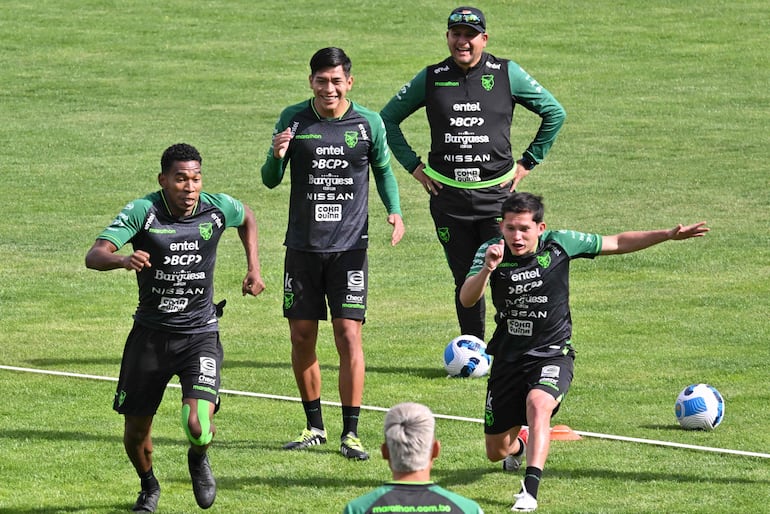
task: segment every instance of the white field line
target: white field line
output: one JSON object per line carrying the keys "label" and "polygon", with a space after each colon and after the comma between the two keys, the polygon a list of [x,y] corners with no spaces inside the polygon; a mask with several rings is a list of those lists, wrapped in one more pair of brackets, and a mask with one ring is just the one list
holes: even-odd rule
{"label": "white field line", "polygon": [[[581,436],[603,439],[687,449],[752,457],[770,458],[770,454],[685,444],[659,440],[646,439],[589,432],[575,430],[574,432]],[[59,371],[0,365],[0,369],[12,371],[97,380],[117,382],[118,378]],[[301,402],[301,398],[294,397],[225,389],[220,389],[220,393],[242,396],[286,401]],[[443,419],[476,423],[483,423],[482,419],[445,415],[433,413],[436,418]],[[387,412],[388,408],[364,405],[360,408],[366,410]],[[338,402],[322,401],[322,404],[339,407],[342,405]],[[169,387],[180,388],[179,384],[168,384]]]}

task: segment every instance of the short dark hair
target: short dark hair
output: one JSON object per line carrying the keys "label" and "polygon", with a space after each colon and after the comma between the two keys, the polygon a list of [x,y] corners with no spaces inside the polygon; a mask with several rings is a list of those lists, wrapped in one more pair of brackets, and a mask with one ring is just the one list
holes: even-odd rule
{"label": "short dark hair", "polygon": [[191,145],[184,143],[178,143],[167,148],[164,152],[161,158],[161,172],[166,173],[170,170],[174,162],[196,161],[202,164],[202,157],[196,148]]}
{"label": "short dark hair", "polygon": [[352,66],[352,62],[342,49],[335,47],[328,47],[319,50],[311,57],[310,62],[311,74],[314,74],[325,68],[342,66],[346,76],[349,78]]}
{"label": "short dark hair", "polygon": [[544,205],[542,201],[542,197],[526,192],[515,192],[508,197],[504,202],[501,208],[501,216],[504,217],[506,213],[521,213],[528,212],[532,213],[532,220],[538,223],[542,222],[544,218]]}

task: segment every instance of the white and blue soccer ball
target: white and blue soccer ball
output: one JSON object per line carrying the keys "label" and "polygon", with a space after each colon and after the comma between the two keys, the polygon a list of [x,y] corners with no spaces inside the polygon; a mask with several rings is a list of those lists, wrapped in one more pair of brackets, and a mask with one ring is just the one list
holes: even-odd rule
{"label": "white and blue soccer ball", "polygon": [[688,385],[679,395],[675,404],[675,411],[676,417],[682,428],[690,430],[713,430],[722,422],[725,410],[725,404],[722,396],[715,387],[704,383]]}
{"label": "white and blue soccer ball", "polygon": [[455,338],[448,343],[444,351],[443,362],[444,360],[444,367],[450,377],[482,377],[488,373],[491,362],[491,358],[486,352],[486,344],[480,339],[472,335],[462,335]]}

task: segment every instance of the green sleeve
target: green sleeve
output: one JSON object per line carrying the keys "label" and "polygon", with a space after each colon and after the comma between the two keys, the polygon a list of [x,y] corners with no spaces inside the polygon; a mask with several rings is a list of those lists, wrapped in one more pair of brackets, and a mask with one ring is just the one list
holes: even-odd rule
{"label": "green sleeve", "polygon": [[224,193],[212,194],[201,192],[201,199],[215,206],[221,210],[225,218],[225,227],[239,227],[244,223],[245,215],[245,210],[243,204],[239,201]]}
{"label": "green sleeve", "polygon": [[383,167],[378,167],[372,166],[373,173],[377,190],[380,197],[387,210],[388,214],[397,214],[402,215],[400,204],[400,198],[398,185],[390,164],[387,164]]}
{"label": "green sleeve", "polygon": [[425,105],[426,69],[423,69],[409,82],[401,88],[379,113],[383,120],[387,134],[388,145],[397,161],[411,174],[420,163],[421,159],[407,142],[400,126],[401,122],[417,110]]}
{"label": "green sleeve", "polygon": [[495,237],[482,244],[477,250],[475,254],[470,268],[465,278],[475,275],[479,273],[485,264],[485,257],[487,248],[491,245],[499,242],[502,237]]}
{"label": "green sleeve", "polygon": [[579,232],[572,230],[560,230],[556,231],[546,230],[541,237],[542,240],[554,240],[563,248],[571,258],[593,258],[601,252],[602,246],[602,236],[597,234]]}
{"label": "green sleeve", "polygon": [[372,146],[370,154],[370,164],[378,193],[389,214],[401,214],[400,199],[398,185],[391,167],[385,126],[380,115],[354,103],[356,109],[368,122],[371,130]]}
{"label": "green sleeve", "polygon": [[264,185],[271,189],[277,186],[282,180],[287,163],[282,159],[278,159],[274,157],[272,148],[270,148],[264,164],[262,165],[261,172],[262,181]]}
{"label": "green sleeve", "polygon": [[117,249],[121,248],[127,243],[142,229],[147,213],[152,205],[153,201],[159,198],[158,193],[151,193],[143,198],[135,200],[127,204],[115,218],[110,225],[101,232],[96,239],[103,239],[109,241],[115,245]]}
{"label": "green sleeve", "polygon": [[551,148],[566,117],[566,113],[564,109],[551,93],[543,87],[521,67],[513,61],[508,62],[508,72],[511,89],[511,94],[516,102],[520,104],[530,111],[541,117],[541,123],[535,137],[524,153],[536,163],[540,163]]}
{"label": "green sleeve", "polygon": [[[277,186],[282,180],[286,167],[288,163],[288,159],[278,159],[273,156],[272,137],[271,144],[267,152],[266,159],[261,168],[261,176],[263,184],[271,189]],[[273,133],[273,137],[287,128],[293,116],[307,105],[307,101],[288,107],[282,111],[275,125]]]}

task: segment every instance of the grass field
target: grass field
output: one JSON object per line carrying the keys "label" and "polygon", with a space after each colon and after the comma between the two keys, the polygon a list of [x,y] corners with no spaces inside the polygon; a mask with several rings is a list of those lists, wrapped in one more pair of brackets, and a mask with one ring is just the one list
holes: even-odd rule
{"label": "grass field", "polygon": [[[0,365],[116,378],[136,299],[136,284],[132,273],[87,271],[82,261],[94,238],[126,202],[155,189],[159,156],[168,145],[185,140],[202,150],[206,191],[227,191],[252,206],[260,224],[262,269],[268,289],[258,299],[239,296],[245,261],[235,230],[221,242],[216,297],[229,299],[221,330],[225,351],[224,389],[293,397],[297,394],[290,368],[287,327],[280,311],[288,183],[267,191],[257,175],[276,119],[282,107],[309,97],[307,61],[317,48],[342,46],[353,59],[353,99],[377,111],[419,68],[445,58],[444,19],[456,3],[421,0],[403,4],[367,2],[185,1],[6,0],[0,4],[0,206]],[[489,52],[515,60],[555,94],[568,111],[567,122],[546,161],[521,186],[546,197],[548,225],[606,234],[707,220],[713,231],[704,239],[661,245],[642,253],[580,262],[573,267],[572,304],[578,359],[574,386],[555,422],[583,431],[768,454],[770,246],[768,42],[770,7],[766,1],[489,1],[477,4],[488,15]],[[114,381],[0,370],[0,513],[103,513],[129,510],[139,484],[121,446],[122,419],[111,410]],[[383,408],[404,400],[422,401],[440,415],[482,418],[485,380],[448,380],[443,375],[439,359],[445,343],[457,334],[449,272],[434,236],[424,191],[396,164],[408,234],[400,245],[390,249],[384,209],[372,195],[369,310],[364,336],[367,365],[365,404]],[[578,442],[554,442],[539,495],[540,513],[766,512],[770,503],[770,460],[587,437]],[[211,457],[220,492],[211,512],[334,512],[389,477],[386,463],[377,457],[363,464],[344,461],[333,443],[304,454],[287,454],[279,449],[305,422],[299,403],[231,394],[225,396]],[[440,484],[477,500],[487,512],[508,512],[519,480],[484,459],[482,427],[477,422],[440,419],[437,429],[444,448],[433,475]],[[179,392],[170,388],[154,423],[155,469],[163,488],[159,513],[196,512],[186,469],[184,436],[178,424]],[[714,384],[726,398],[726,419],[714,433],[685,432],[677,428],[672,409],[678,391],[693,381]],[[322,326],[320,350],[325,400],[336,403],[336,358],[328,324]],[[381,439],[382,411],[362,413],[361,439],[376,456]],[[524,110],[517,112],[512,137],[515,153],[526,148],[538,121]],[[408,139],[425,156],[430,133],[420,112],[404,124]],[[327,404],[325,419],[333,440],[341,428],[338,408]]]}

